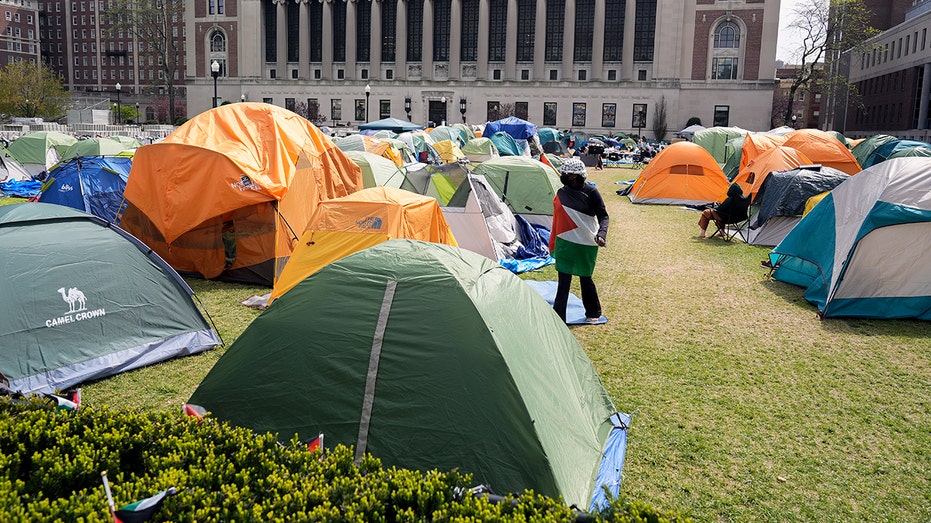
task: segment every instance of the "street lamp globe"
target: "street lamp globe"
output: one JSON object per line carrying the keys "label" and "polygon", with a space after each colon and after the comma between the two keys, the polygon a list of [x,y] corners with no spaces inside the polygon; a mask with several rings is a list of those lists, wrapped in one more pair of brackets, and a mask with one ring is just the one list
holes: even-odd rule
{"label": "street lamp globe", "polygon": [[117,104],[116,123],[118,124],[122,123],[121,112],[121,103],[120,99],[121,89],[121,85],[118,81],[115,86],[116,91],[117,95]]}
{"label": "street lamp globe", "polygon": [[365,95],[365,119],[367,123],[369,120],[369,102],[371,91],[371,87],[367,83],[364,89]]}

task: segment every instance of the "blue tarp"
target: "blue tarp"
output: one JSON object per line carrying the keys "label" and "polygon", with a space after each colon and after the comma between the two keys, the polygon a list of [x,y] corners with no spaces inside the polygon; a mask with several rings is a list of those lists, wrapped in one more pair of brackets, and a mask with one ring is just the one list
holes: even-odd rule
{"label": "blue tarp", "polygon": [[528,140],[537,134],[537,126],[534,124],[513,116],[487,123],[483,132],[483,136],[500,132],[504,132],[515,139]]}
{"label": "blue tarp", "polygon": [[39,197],[40,202],[62,205],[90,213],[110,222],[117,223],[120,207],[123,203],[123,195],[133,160],[122,157],[80,157],[58,165],[49,174],[47,179],[51,181]]}
{"label": "blue tarp", "polygon": [[529,223],[525,218],[515,215],[518,226],[522,247],[518,248],[514,258],[498,261],[502,266],[517,274],[540,268],[547,265],[555,263],[555,259],[550,256],[548,246],[550,230],[543,226]]}
{"label": "blue tarp", "polygon": [[26,198],[30,198],[39,194],[41,190],[41,182],[33,180],[25,181],[10,180],[1,184],[0,185],[0,190],[4,194],[11,196]]}

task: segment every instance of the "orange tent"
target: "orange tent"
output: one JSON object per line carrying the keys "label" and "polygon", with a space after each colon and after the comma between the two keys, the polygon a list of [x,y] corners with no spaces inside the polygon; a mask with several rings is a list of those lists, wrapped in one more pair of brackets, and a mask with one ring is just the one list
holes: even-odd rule
{"label": "orange tent", "polygon": [[271,285],[319,202],[352,193],[362,187],[361,170],[322,133],[305,119],[290,111],[265,103],[238,103],[225,105],[200,114],[183,125],[161,142],[137,148],[124,196],[128,203],[121,222],[122,227],[152,248],[178,271],[227,280]]}
{"label": "orange tent", "polygon": [[778,146],[783,145],[786,140],[785,136],[766,133],[748,133],[745,138],[741,152],[741,158],[739,172],[743,171],[748,164],[764,152]]}
{"label": "orange tent", "polygon": [[[740,171],[733,181],[740,184],[745,194],[753,200],[763,182],[770,172],[794,169],[802,165],[808,165],[812,164],[811,160],[798,150],[784,146],[777,146],[761,153],[744,168]],[[723,201],[727,191],[719,196],[719,201]]]}
{"label": "orange tent", "polygon": [[787,135],[787,139],[784,145],[788,147],[792,147],[803,153],[814,163],[832,167],[851,175],[859,173],[862,169],[849,149],[836,138],[826,132],[815,129],[800,129]]}
{"label": "orange tent", "polygon": [[318,206],[291,257],[274,286],[271,296],[272,300],[276,299],[319,269],[348,255],[391,239],[405,238],[457,246],[456,241],[435,198],[395,188],[379,186],[362,190],[347,196],[322,202]]}
{"label": "orange tent", "polygon": [[719,195],[728,188],[728,181],[721,168],[709,152],[700,146],[691,142],[677,142],[666,147],[649,162],[631,188],[628,194],[632,203],[644,203],[690,205],[700,205],[716,201]]}

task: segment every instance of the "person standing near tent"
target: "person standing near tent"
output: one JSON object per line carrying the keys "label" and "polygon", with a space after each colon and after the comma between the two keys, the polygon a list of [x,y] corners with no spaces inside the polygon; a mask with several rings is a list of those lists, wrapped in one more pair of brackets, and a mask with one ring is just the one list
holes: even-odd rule
{"label": "person standing near tent", "polygon": [[592,278],[599,248],[605,246],[609,220],[604,201],[599,191],[592,185],[586,183],[586,167],[579,158],[568,158],[559,168],[560,177],[563,187],[558,190],[554,200],[553,226],[549,246],[552,255],[556,260],[556,269],[558,273],[558,285],[553,307],[562,320],[566,321],[566,311],[572,275],[579,276],[583,305],[585,309],[587,323],[596,323],[601,319],[602,310],[596,287]]}

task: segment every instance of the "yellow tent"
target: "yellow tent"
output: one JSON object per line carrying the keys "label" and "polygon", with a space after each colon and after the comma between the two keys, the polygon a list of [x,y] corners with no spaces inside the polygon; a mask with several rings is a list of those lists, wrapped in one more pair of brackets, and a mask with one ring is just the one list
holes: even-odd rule
{"label": "yellow tent", "polygon": [[455,144],[452,140],[441,140],[433,144],[434,149],[435,149],[444,163],[453,163],[465,157],[459,146]]}
{"label": "yellow tent", "polygon": [[318,205],[283,271],[275,283],[271,296],[271,302],[321,268],[350,254],[391,239],[406,238],[458,246],[435,198],[416,194],[409,191],[388,187],[379,186],[362,190],[347,196],[322,202]]}

